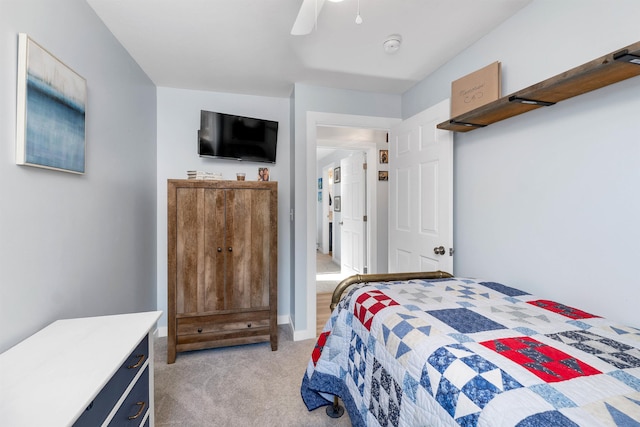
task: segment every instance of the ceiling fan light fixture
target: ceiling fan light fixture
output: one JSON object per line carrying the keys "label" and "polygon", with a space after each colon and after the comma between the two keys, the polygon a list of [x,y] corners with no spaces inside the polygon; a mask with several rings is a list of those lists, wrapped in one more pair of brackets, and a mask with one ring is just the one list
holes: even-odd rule
{"label": "ceiling fan light fixture", "polygon": [[399,49],[402,43],[402,39],[401,35],[397,34],[393,34],[388,36],[383,43],[383,47],[386,53],[391,54],[396,53]]}

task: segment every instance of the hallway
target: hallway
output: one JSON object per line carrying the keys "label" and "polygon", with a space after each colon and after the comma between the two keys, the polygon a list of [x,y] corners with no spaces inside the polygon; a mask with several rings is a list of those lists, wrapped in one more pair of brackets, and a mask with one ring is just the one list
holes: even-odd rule
{"label": "hallway", "polygon": [[333,291],[339,282],[345,278],[341,273],[341,268],[339,264],[334,263],[331,255],[327,254],[323,254],[318,251],[316,253],[316,335],[319,335],[330,316],[330,311],[329,307]]}
{"label": "hallway", "polygon": [[331,255],[327,254],[323,254],[317,250],[316,255],[316,293],[331,293],[340,281],[344,279],[347,276],[341,274],[341,266],[335,263]]}

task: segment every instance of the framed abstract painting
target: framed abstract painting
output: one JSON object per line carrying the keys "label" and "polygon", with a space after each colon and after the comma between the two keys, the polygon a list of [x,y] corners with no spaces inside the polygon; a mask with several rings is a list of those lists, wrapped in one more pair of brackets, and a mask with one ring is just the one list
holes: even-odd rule
{"label": "framed abstract painting", "polygon": [[87,100],[87,91],[86,80],[25,34],[20,32],[18,43],[17,121],[16,164],[26,165],[80,174],[85,174],[85,116]]}

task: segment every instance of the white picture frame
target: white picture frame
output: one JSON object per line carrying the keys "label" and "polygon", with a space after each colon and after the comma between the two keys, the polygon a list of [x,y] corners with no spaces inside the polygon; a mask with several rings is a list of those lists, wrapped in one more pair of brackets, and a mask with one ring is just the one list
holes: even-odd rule
{"label": "white picture frame", "polygon": [[16,150],[16,164],[25,165],[79,174],[85,174],[86,158],[86,128],[85,124],[87,99],[87,81],[23,32],[18,37],[17,123]]}

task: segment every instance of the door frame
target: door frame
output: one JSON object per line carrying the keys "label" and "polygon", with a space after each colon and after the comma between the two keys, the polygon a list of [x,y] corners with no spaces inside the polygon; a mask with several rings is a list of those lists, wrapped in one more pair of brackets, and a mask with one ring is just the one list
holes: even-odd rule
{"label": "door frame", "polygon": [[[317,211],[316,207],[317,201],[317,177],[315,172],[317,168],[317,126],[340,126],[367,129],[379,129],[390,130],[392,126],[403,121],[399,118],[353,115],[333,113],[314,112],[308,111],[306,119],[307,167],[308,190],[307,195],[307,248],[306,252],[307,266],[306,276],[307,304],[307,323],[306,334],[295,335],[297,339],[315,338],[316,328],[316,285],[315,276],[317,268],[316,263],[316,243]],[[377,241],[377,220],[375,216],[367,223],[370,231],[371,241]],[[368,258],[373,261],[368,267],[373,271],[377,257],[377,248],[373,244]],[[370,173],[367,178],[370,188],[376,188],[377,177]],[[377,206],[377,198],[373,191],[372,196],[368,201],[368,206]],[[374,161],[375,157],[368,161]]]}

